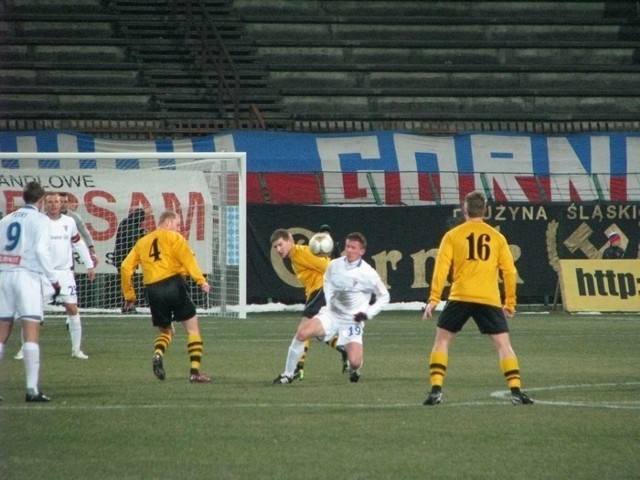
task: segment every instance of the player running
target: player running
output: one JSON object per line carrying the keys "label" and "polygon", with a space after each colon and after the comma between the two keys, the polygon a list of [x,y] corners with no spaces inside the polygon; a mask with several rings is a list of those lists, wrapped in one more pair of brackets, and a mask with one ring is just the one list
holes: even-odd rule
{"label": "player running", "polygon": [[157,229],[139,239],[124,260],[121,267],[122,292],[126,302],[125,307],[132,307],[136,299],[132,277],[139,264],[142,269],[147,298],[151,312],[153,326],[157,327],[159,334],[155,341],[152,364],[154,375],[160,380],[164,380],[166,376],[163,363],[164,356],[174,337],[172,322],[181,322],[187,333],[187,347],[190,363],[189,383],[210,383],[211,379],[200,371],[203,349],[203,344],[195,305],[189,295],[185,279],[188,274],[198,285],[202,291],[208,294],[211,288],[197,263],[194,253],[180,232],[181,220],[177,213],[166,211],[160,215]]}

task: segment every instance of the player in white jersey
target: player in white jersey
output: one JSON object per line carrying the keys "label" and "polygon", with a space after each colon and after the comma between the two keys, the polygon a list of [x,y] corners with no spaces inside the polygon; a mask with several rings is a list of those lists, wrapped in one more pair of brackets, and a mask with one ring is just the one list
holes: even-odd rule
{"label": "player in white jersey", "polygon": [[[95,267],[97,267],[99,261],[95,253],[95,251],[92,237],[83,219],[77,214],[75,210],[70,208],[70,195],[65,192],[59,192],[61,203],[61,213],[69,216],[75,221],[77,229],[88,248]],[[77,203],[74,203],[75,207],[77,207]]]}
{"label": "player in white jersey", "polygon": [[0,361],[4,355],[6,343],[10,336],[15,319],[21,319],[24,339],[24,361],[26,376],[26,402],[47,402],[51,399],[39,390],[40,350],[39,341],[44,305],[60,288],[55,276],[50,255],[49,220],[39,210],[44,200],[44,191],[38,182],[28,182],[24,189],[23,196],[26,205],[0,220]]}
{"label": "player in white jersey", "polygon": [[68,319],[67,319],[72,346],[71,357],[78,359],[88,359],[87,355],[81,350],[82,334],[82,327],[78,308],[77,291],[73,268],[73,251],[77,252],[87,269],[87,275],[90,282],[95,279],[94,263],[87,245],[81,238],[74,219],[61,213],[61,202],[59,193],[46,194],[45,203],[46,213],[50,220],[50,240],[51,256],[55,275],[62,289],[56,301],[63,303]]}
{"label": "player in white jersey", "polygon": [[[88,359],[87,355],[81,350],[82,334],[82,328],[77,303],[77,291],[73,268],[73,251],[76,251],[87,268],[88,277],[91,282],[95,279],[94,257],[81,237],[77,225],[77,221],[72,217],[61,213],[63,207],[62,196],[58,193],[50,193],[45,196],[45,210],[51,222],[51,256],[56,277],[61,287],[61,293],[57,296],[56,301],[63,303],[67,316],[66,324],[71,338],[72,349],[71,356],[77,359]],[[18,360],[23,358],[23,348],[13,357]]]}
{"label": "player in white jersey", "polygon": [[[289,348],[284,372],[273,381],[274,384],[292,384],[295,367],[304,352],[304,342],[312,338],[325,341],[338,334],[338,345],[343,345],[347,353],[349,366],[349,380],[354,383],[360,379],[360,368],[363,362],[363,336],[365,321],[371,319],[381,311],[383,307],[389,303],[390,296],[386,286],[375,269],[362,259],[367,245],[364,235],[358,232],[347,234],[344,252],[344,256],[331,261],[324,275],[324,291],[327,305],[321,308],[318,314],[301,322]],[[371,295],[375,294],[376,301],[370,305]]]}

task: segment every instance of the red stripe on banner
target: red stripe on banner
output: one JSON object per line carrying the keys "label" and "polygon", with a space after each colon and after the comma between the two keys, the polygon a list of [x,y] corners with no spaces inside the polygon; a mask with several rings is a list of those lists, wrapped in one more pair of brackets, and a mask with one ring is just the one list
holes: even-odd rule
{"label": "red stripe on banner", "polygon": [[442,197],[442,192],[440,175],[436,173],[418,173],[418,178],[419,200],[424,201],[436,201],[436,193],[438,197]]}
{"label": "red stripe on banner", "polygon": [[611,179],[610,193],[611,201],[615,201],[624,202],[629,200],[627,193],[627,176],[612,176]]}
{"label": "red stripe on banner", "polygon": [[315,174],[293,174],[271,173],[264,173],[262,175],[269,197],[268,202],[275,204],[284,204],[288,203],[299,204],[319,204],[323,203],[321,194],[317,179]]}
{"label": "red stripe on banner", "polygon": [[550,197],[550,181],[549,177],[539,177],[537,181],[533,178],[528,176],[526,177],[515,177],[518,183],[524,192],[528,200],[532,202],[542,202],[547,201]]}
{"label": "red stripe on banner", "polygon": [[459,177],[459,198],[462,203],[465,196],[469,193],[475,190],[474,175],[462,174]]}
{"label": "red stripe on banner", "polygon": [[364,188],[358,188],[358,175],[355,171],[351,173],[343,173],[344,198],[349,200],[367,198],[367,190]]}
{"label": "red stripe on banner", "polygon": [[494,199],[497,202],[502,203],[506,203],[507,201],[507,196],[506,196],[498,182],[497,182],[494,177],[493,181]]}
{"label": "red stripe on banner", "polygon": [[[247,202],[254,204],[323,204],[323,177],[321,173],[247,173]],[[515,179],[522,190],[527,201],[534,203],[553,202],[552,183],[550,176],[515,176]],[[441,176],[436,173],[416,173],[418,186],[418,201],[437,202],[442,196]],[[400,205],[403,201],[403,187],[400,172],[386,172],[384,176],[385,182],[384,203],[388,205]],[[342,173],[344,200],[370,199],[367,187],[363,187],[358,177],[358,172]],[[612,176],[610,180],[610,201],[619,202],[629,201],[627,193],[627,178],[623,176]],[[462,175],[458,176],[460,201],[468,193],[482,187],[476,186],[474,175]],[[491,186],[495,202],[504,203],[511,201],[503,186],[493,177]],[[569,185],[570,201],[582,201],[579,189],[570,180]],[[410,193],[410,197],[415,199],[415,193]]]}
{"label": "red stripe on banner", "polygon": [[391,205],[397,205],[401,204],[401,197],[402,199],[401,190],[400,176],[399,172],[387,172],[385,174],[386,204]]}
{"label": "red stripe on banner", "polygon": [[246,192],[246,199],[248,203],[255,204],[261,204],[266,203],[263,191],[260,182],[259,173],[247,173]]}
{"label": "red stripe on banner", "polygon": [[573,182],[574,181],[569,181],[570,199],[570,201],[575,202],[580,202],[581,198],[577,188],[575,186]]}

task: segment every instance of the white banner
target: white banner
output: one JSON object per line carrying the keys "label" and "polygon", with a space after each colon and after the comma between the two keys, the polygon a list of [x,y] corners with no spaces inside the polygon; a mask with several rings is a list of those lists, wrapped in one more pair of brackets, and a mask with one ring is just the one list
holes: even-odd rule
{"label": "white banner", "polygon": [[[22,191],[25,184],[33,180],[38,181],[47,191],[68,192],[71,206],[84,221],[93,241],[96,252],[100,260],[97,271],[101,273],[117,273],[112,261],[117,230],[122,221],[132,212],[138,209],[145,210],[145,218],[142,226],[147,232],[155,229],[160,213],[171,209],[182,216],[182,232],[189,242],[204,273],[212,273],[213,215],[213,204],[203,172],[194,171],[156,170],[61,170],[25,169],[13,170],[3,169],[0,173],[0,216],[11,213],[23,204]],[[83,273],[84,267],[79,263],[78,271]]]}

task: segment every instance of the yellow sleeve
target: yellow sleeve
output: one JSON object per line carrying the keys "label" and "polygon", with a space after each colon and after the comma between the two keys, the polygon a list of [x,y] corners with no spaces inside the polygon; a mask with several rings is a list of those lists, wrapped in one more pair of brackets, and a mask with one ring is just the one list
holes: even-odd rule
{"label": "yellow sleeve", "polygon": [[206,283],[206,279],[201,270],[198,264],[194,253],[186,240],[181,234],[175,237],[177,238],[174,248],[177,254],[177,258],[180,258],[184,267],[192,279],[200,286]]}
{"label": "yellow sleeve", "polygon": [[447,232],[441,241],[436,258],[430,291],[429,299],[429,303],[439,303],[450,271],[453,257],[453,248],[449,232]]}
{"label": "yellow sleeve", "polygon": [[515,311],[516,303],[516,294],[517,270],[507,241],[505,239],[501,252],[499,260],[499,268],[502,274],[503,285],[505,298],[504,299],[504,306],[509,309]]}

